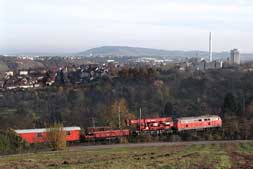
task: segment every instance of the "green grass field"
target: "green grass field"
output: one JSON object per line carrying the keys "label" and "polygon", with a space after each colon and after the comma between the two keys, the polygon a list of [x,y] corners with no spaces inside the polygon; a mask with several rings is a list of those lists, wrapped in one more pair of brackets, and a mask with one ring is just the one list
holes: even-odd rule
{"label": "green grass field", "polygon": [[97,149],[91,150],[80,150],[56,152],[43,152],[31,154],[23,154],[0,157],[0,169],[8,169],[12,168],[17,169],[24,169],[28,168],[33,169],[55,168],[72,169],[79,169],[83,168],[94,169],[158,169],[205,169],[226,169],[231,168],[235,169],[242,168],[253,168],[253,144],[249,143],[240,143],[236,144],[229,143],[225,144],[211,144],[207,145],[175,146],[148,147],[126,148]]}

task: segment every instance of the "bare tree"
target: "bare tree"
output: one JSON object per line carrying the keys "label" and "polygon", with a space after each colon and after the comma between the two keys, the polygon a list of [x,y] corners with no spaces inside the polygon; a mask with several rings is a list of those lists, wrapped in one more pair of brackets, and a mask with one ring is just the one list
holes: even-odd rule
{"label": "bare tree", "polygon": [[47,128],[47,141],[51,149],[52,148],[54,150],[62,150],[66,149],[66,135],[64,130],[63,125],[62,123],[53,123],[53,124],[48,127],[50,128]]}

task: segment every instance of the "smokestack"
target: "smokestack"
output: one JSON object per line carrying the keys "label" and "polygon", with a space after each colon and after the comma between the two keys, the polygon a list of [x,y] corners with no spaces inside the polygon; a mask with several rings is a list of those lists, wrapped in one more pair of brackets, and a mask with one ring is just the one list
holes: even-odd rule
{"label": "smokestack", "polygon": [[209,62],[212,62],[212,35],[210,31],[209,36]]}

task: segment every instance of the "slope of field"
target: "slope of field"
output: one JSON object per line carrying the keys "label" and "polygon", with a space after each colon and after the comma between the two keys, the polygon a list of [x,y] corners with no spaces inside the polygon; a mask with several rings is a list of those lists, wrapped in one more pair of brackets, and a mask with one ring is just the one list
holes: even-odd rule
{"label": "slope of field", "polygon": [[20,59],[21,60],[16,60],[17,69],[31,69],[29,68],[33,69],[42,68],[45,66],[43,64],[37,61]]}
{"label": "slope of field", "polygon": [[26,154],[10,156],[4,156],[0,158],[0,168],[5,169],[16,168],[14,169],[37,168],[74,168],[109,169],[118,169],[122,168],[133,169],[150,169],[174,169],[178,168],[183,169],[201,169],[205,168],[208,169],[228,169],[249,168],[253,168],[253,143],[242,143],[200,144],[189,145],[185,144],[181,145],[179,144],[172,146],[164,146],[138,147],[121,147],[106,149],[95,149],[85,150],[79,149],[73,151],[57,152],[48,152],[33,154]]}
{"label": "slope of field", "polygon": [[0,72],[4,72],[9,70],[9,66],[8,68],[7,64],[5,64],[1,59],[0,62]]}

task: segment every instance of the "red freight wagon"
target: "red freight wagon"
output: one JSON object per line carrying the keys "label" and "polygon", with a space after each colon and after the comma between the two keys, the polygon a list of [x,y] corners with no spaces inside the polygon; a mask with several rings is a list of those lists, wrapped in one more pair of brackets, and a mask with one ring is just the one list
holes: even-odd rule
{"label": "red freight wagon", "polygon": [[140,130],[145,131],[152,131],[163,130],[170,129],[172,128],[174,124],[172,118],[170,117],[166,117],[162,118],[152,118],[142,119],[128,120],[127,123],[128,126],[137,125]]}
{"label": "red freight wagon", "polygon": [[[41,143],[46,142],[47,133],[47,129],[46,128],[42,128],[40,129],[31,129],[15,130],[15,131],[21,138],[29,143]],[[63,129],[66,133],[66,140],[70,142],[73,141],[79,141],[80,139],[80,127],[64,127]]]}
{"label": "red freight wagon", "polygon": [[192,117],[188,117],[178,118],[176,123],[176,127],[178,130],[179,131],[185,130],[198,129],[207,128],[222,127],[222,121],[220,117],[215,115],[205,115],[207,116]]}
{"label": "red freight wagon", "polygon": [[85,140],[98,139],[114,138],[117,137],[129,136],[130,135],[130,131],[128,130],[108,130],[106,131],[98,131],[90,132],[87,134],[83,136]]}

